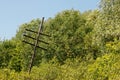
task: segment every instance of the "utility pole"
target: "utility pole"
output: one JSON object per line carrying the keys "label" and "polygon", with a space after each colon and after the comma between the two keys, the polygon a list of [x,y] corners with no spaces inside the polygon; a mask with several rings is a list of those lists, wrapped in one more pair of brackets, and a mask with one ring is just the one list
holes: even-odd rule
{"label": "utility pole", "polygon": [[31,70],[33,63],[36,53],[36,50],[38,42],[40,35],[40,34],[42,31],[43,24],[44,20],[44,16],[42,19],[42,20],[41,24],[40,24],[38,32],[37,37],[35,41],[34,51],[31,59],[28,72],[29,72],[30,74]]}
{"label": "utility pole", "polygon": [[31,60],[30,61],[28,72],[30,75],[31,71],[33,65],[34,59],[36,55],[36,49],[39,48],[44,50],[48,50],[44,48],[43,48],[38,45],[39,42],[41,42],[45,44],[50,44],[44,41],[40,40],[39,41],[40,35],[41,35],[45,36],[50,37],[49,35],[45,34],[42,33],[42,30],[44,21],[44,17],[43,17],[39,27],[38,32],[32,30],[26,29],[24,30],[35,33],[36,35],[37,33],[37,37],[35,38],[25,34],[22,36],[27,37],[34,40],[35,41],[34,44],[26,41],[24,39],[23,42],[31,45],[34,46],[34,49]]}

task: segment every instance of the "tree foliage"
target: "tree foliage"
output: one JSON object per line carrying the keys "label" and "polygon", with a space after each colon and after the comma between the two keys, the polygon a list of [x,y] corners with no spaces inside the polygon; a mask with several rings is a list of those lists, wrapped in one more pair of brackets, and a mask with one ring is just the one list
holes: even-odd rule
{"label": "tree foliage", "polygon": [[36,34],[34,34],[31,32],[25,31],[25,29],[30,29],[36,31],[37,31],[42,20],[38,19],[32,20],[31,22],[25,23],[21,25],[17,31],[16,36],[14,37],[10,40],[6,40],[0,41],[0,80],[13,79],[25,80],[30,79],[35,80],[39,79],[48,80],[48,79],[55,80],[62,80],[60,79],[67,80],[100,80],[119,80],[120,78],[120,65],[119,67],[120,50],[120,7],[119,9],[120,4],[120,0],[101,0],[99,9],[97,10],[90,11],[86,11],[82,13],[79,11],[72,9],[63,11],[57,14],[55,17],[45,20],[43,29],[43,33],[50,35],[52,37],[49,37],[41,36],[40,39],[49,43],[49,45],[47,45],[43,43],[39,43],[39,46],[41,46],[47,49],[47,51],[44,51],[40,49],[37,49],[37,53],[33,64],[32,72],[30,75],[26,72],[29,65],[29,61],[30,61],[33,49],[33,47],[29,45],[22,42],[22,40],[25,40],[29,42],[34,44],[35,41],[25,37],[21,35],[26,34],[32,37],[36,38]]}

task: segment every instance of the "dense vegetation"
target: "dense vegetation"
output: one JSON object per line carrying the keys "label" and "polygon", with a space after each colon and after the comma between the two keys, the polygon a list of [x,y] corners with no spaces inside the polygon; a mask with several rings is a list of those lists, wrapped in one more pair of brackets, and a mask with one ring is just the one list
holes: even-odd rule
{"label": "dense vegetation", "polygon": [[[23,24],[20,26],[16,34],[17,35],[10,40],[8,40],[0,41],[0,80],[29,80],[27,79],[34,80],[120,80],[120,6],[120,0],[101,0],[99,9],[98,10],[88,11],[81,13],[78,11],[73,9],[71,10],[66,10],[59,13],[53,18],[51,18],[47,19],[44,23],[44,27],[43,32],[44,33],[51,35],[51,37],[45,37],[43,36],[39,38],[45,41],[49,42],[49,46],[41,43],[39,45],[49,50],[45,51],[38,49],[37,48],[37,52],[31,74],[28,74],[27,69],[28,69],[28,65],[31,58],[31,54],[34,48],[29,45],[22,42],[23,38],[24,39],[30,42],[35,42],[31,40],[22,36],[22,35],[25,31],[25,28],[30,29],[37,31],[38,28],[41,21],[40,19],[32,20],[31,22]],[[26,32],[27,35],[33,36],[35,37],[36,36],[29,32]]]}

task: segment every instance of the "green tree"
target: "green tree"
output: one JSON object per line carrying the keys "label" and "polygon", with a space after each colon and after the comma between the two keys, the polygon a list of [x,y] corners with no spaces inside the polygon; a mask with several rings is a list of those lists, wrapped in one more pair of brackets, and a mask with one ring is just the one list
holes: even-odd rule
{"label": "green tree", "polygon": [[107,42],[114,42],[116,39],[119,40],[120,30],[120,22],[119,24],[120,20],[120,10],[119,5],[120,7],[120,1],[118,0],[102,0],[100,4],[100,14],[98,15],[96,23],[95,22],[95,27],[93,31],[94,33],[92,39],[92,45],[95,47],[97,47],[98,52],[102,53],[106,53],[106,48],[105,46]]}
{"label": "green tree", "polygon": [[[84,46],[84,39],[87,34],[91,31],[92,27],[89,27],[85,26],[86,22],[86,20],[84,16],[78,11],[74,10],[66,10],[62,12],[57,14],[54,19],[49,19],[45,26],[46,26],[47,29],[45,30],[49,30],[50,34],[52,37],[50,42],[50,46],[49,50],[50,49],[48,53],[46,55],[48,59],[48,57],[52,58],[54,57],[58,59],[58,61],[62,62],[68,58],[74,58],[78,56],[84,57],[82,56],[86,55],[84,51],[85,51],[84,48],[85,44]],[[53,57],[50,57],[51,56]]]}
{"label": "green tree", "polygon": [[16,46],[15,45],[12,41],[6,40],[5,40],[1,42],[0,45],[0,67],[3,68],[8,66],[13,54],[12,54]]}

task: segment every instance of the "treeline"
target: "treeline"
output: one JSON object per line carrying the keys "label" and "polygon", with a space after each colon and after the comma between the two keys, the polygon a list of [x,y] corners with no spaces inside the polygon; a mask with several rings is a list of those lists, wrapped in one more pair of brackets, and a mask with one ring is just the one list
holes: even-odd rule
{"label": "treeline", "polygon": [[26,32],[25,29],[30,29],[36,31],[37,31],[41,20],[39,19],[32,20],[31,22],[23,24],[20,26],[16,34],[17,35],[10,40],[8,40],[0,41],[0,79],[4,80],[8,79],[17,80],[24,80],[28,79],[35,80],[62,80],[60,79],[67,80],[119,80],[120,78],[120,53],[120,10],[119,5],[120,7],[120,1],[118,0],[101,0],[99,9],[97,10],[81,12],[73,9],[69,10],[66,10],[59,13],[53,18],[48,18],[50,19],[45,20],[44,24],[43,33],[49,34],[52,37],[48,37],[42,36],[39,38],[49,43],[49,45],[46,45],[42,43],[39,43],[39,45],[47,49],[47,51],[44,51],[40,49],[37,49],[37,52],[33,66],[32,71],[30,75],[28,75],[27,71],[29,63],[33,49],[33,47],[29,45],[22,42],[22,40],[26,40],[32,43],[34,42],[34,41],[28,38],[22,37],[23,33],[24,33],[33,37],[37,37],[35,35],[30,32]]}

